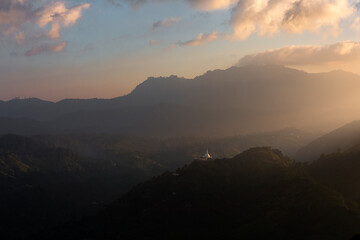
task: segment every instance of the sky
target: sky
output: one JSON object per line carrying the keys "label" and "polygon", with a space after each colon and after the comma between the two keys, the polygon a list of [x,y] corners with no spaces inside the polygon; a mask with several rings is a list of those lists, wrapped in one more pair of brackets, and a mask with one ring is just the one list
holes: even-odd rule
{"label": "sky", "polygon": [[191,78],[202,74],[207,71],[251,64],[278,64],[313,72],[329,71],[340,69],[360,74],[360,9],[360,0],[0,0],[0,99],[7,100],[17,97],[24,98],[35,97],[52,101],[58,101],[65,98],[111,98],[127,94],[139,84],[149,77],[176,75],[180,77]]}

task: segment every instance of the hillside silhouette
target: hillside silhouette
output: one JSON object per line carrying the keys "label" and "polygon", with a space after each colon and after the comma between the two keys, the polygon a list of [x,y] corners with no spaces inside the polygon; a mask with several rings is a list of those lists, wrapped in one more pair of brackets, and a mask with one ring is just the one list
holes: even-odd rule
{"label": "hillside silhouette", "polygon": [[208,238],[213,239],[304,239],[349,239],[360,231],[360,213],[357,205],[330,187],[315,180],[319,175],[305,165],[297,164],[277,150],[269,148],[253,148],[231,159],[219,159],[211,161],[197,161],[174,172],[167,172],[151,180],[138,185],[117,201],[107,207],[94,218],[88,219],[75,225],[60,228],[53,232],[49,232],[41,237],[59,239],[200,239]]}
{"label": "hillside silhouette", "polygon": [[[333,149],[330,154],[323,154],[310,164],[296,162],[272,147],[258,147],[245,150],[248,146],[274,145],[282,147],[293,154],[310,140],[308,135],[295,129],[288,129],[283,131],[215,139],[193,138],[169,139],[158,139],[96,134],[47,135],[28,137],[5,135],[0,137],[0,189],[2,193],[1,204],[1,235],[9,239],[193,239],[206,237],[212,239],[226,238],[231,239],[341,239],[347,240],[360,231],[360,197],[358,189],[360,148],[358,143],[347,150]],[[203,161],[193,160],[194,152],[203,153],[205,146],[210,146],[215,160]]]}
{"label": "hillside silhouette", "polygon": [[22,239],[27,236],[61,224],[79,219],[83,216],[96,213],[103,205],[112,201],[126,191],[133,185],[165,170],[159,163],[137,159],[135,154],[127,153],[117,158],[101,158],[85,156],[67,148],[56,146],[42,139],[25,137],[14,135],[0,136],[0,212],[0,235],[5,239]]}
{"label": "hillside silhouette", "polygon": [[166,171],[171,171],[190,163],[202,154],[208,146],[213,156],[217,158],[232,157],[252,146],[258,146],[267,145],[281,148],[289,154],[294,155],[296,151],[312,140],[316,136],[294,129],[286,129],[281,131],[251,135],[235,136],[228,138],[188,138],[172,139],[144,138],[127,136],[96,134],[80,134],[46,135],[27,137],[16,135],[6,135],[0,136],[0,190],[1,194],[0,205],[1,214],[0,219],[1,224],[0,234],[7,239],[17,239],[28,236],[65,223],[75,221],[84,216],[94,214],[105,205],[113,201],[130,189],[134,185]]}
{"label": "hillside silhouette", "polygon": [[355,145],[360,144],[360,121],[354,121],[347,124],[335,130],[316,139],[304,147],[299,150],[296,155],[296,160],[301,161],[313,161],[320,157],[321,154],[328,154],[332,153],[336,151],[347,150]]}
{"label": "hillside silhouette", "polygon": [[[249,66],[210,71],[193,79],[180,78],[176,76],[149,78],[127,95],[111,99],[66,99],[55,103],[34,98],[0,101],[0,236],[5,239],[87,239],[244,239],[341,240],[356,239],[360,233],[360,196],[359,192],[360,150],[360,121],[353,121],[360,118],[360,76],[342,71],[323,73],[310,73],[275,65]],[[199,161],[207,149],[213,160]],[[330,129],[337,129],[324,135]]]}
{"label": "hillside silhouette", "polygon": [[359,102],[360,77],[350,73],[340,71],[312,74],[275,65],[259,66],[234,67],[224,70],[210,71],[201,76],[191,79],[186,79],[175,76],[155,78],[149,78],[138,86],[128,95],[112,99],[68,99],[54,103],[37,99],[16,99],[5,102],[0,102],[0,114],[1,120],[0,133],[11,133],[32,135],[46,133],[83,132],[121,134],[144,136],[173,137],[178,136],[227,136],[253,132],[272,131],[288,127],[293,127],[304,129],[329,130],[359,117],[359,106],[353,103]]}

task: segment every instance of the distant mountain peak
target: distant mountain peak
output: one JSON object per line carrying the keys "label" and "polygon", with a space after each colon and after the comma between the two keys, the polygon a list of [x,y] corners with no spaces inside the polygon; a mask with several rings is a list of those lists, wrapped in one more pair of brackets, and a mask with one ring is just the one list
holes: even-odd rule
{"label": "distant mountain peak", "polygon": [[[359,118],[360,106],[354,105],[349,107],[349,102],[360,102],[360,77],[330,73],[318,74],[312,74],[278,65],[267,65],[263,66],[249,65],[240,67],[232,67],[228,69],[210,71],[198,77],[191,79],[182,78],[174,75],[169,77],[152,77],[140,84],[129,94],[125,96],[111,99],[68,99],[54,103],[37,100],[21,100],[0,104],[0,117],[27,118],[39,121],[50,121],[44,128],[59,131],[93,131],[105,133],[168,136],[232,136],[241,133],[248,133],[272,131],[286,127],[293,127],[303,129],[315,129],[319,131],[327,131],[337,124],[344,123],[345,115],[347,120]],[[11,126],[2,126],[1,132],[7,133]]]}

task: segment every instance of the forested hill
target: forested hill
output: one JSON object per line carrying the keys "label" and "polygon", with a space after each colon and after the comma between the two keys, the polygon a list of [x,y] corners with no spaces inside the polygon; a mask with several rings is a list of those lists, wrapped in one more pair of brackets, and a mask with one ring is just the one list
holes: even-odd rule
{"label": "forested hill", "polygon": [[281,131],[250,135],[235,136],[228,138],[185,138],[173,139],[145,138],[114,135],[92,134],[78,134],[46,135],[27,137],[16,135],[6,135],[0,136],[0,190],[1,194],[0,205],[1,214],[0,219],[0,232],[6,239],[10,239],[37,233],[63,223],[76,220],[83,216],[94,213],[105,204],[113,201],[126,192],[134,185],[166,171],[172,171],[199,158],[208,147],[215,158],[231,157],[253,146],[267,145],[281,148],[288,154],[293,154],[315,137],[311,134],[294,129],[286,129]]}
{"label": "forested hill", "polygon": [[253,148],[231,159],[220,159],[203,162],[197,161],[174,172],[167,172],[133,188],[131,191],[99,213],[97,217],[66,228],[61,228],[42,236],[58,239],[240,239],[285,239],[302,240],[306,239],[319,240],[348,240],[355,234],[360,232],[360,213],[357,203],[350,198],[345,198],[341,192],[333,190],[325,180],[320,182],[318,173],[312,172],[312,166],[297,164],[277,150],[269,148]]}
{"label": "forested hill", "polygon": [[68,148],[60,147],[38,138],[31,138],[14,135],[0,136],[0,190],[1,194],[0,201],[0,234],[2,239],[22,239],[27,236],[64,223],[77,220],[84,216],[96,213],[103,205],[112,201],[128,190],[133,185],[165,170],[160,164],[144,159],[138,159],[136,155],[130,153],[124,154],[120,157],[107,158],[89,157]]}

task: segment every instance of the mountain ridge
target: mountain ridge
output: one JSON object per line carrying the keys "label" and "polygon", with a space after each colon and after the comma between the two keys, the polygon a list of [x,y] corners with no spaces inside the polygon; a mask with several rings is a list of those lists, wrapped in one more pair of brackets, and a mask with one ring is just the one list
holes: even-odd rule
{"label": "mountain ridge", "polygon": [[64,101],[71,101],[94,100],[118,100],[118,99],[131,94],[136,88],[140,86],[144,83],[156,79],[163,80],[176,78],[180,80],[187,80],[200,79],[205,77],[209,74],[219,73],[226,71],[236,71],[240,69],[249,68],[258,69],[262,67],[271,68],[286,69],[291,70],[308,75],[309,74],[320,75],[332,73],[339,73],[346,74],[350,76],[359,77],[360,75],[347,71],[340,69],[325,72],[311,73],[301,70],[294,68],[287,67],[280,65],[269,64],[265,65],[257,65],[251,64],[244,66],[233,66],[226,69],[221,69],[209,70],[203,74],[196,76],[193,78],[188,78],[182,77],[175,75],[156,77],[149,77],[145,80],[136,86],[127,94],[110,98],[101,98],[97,97],[87,98],[66,98],[55,101],[48,100],[36,97],[31,97],[25,98],[17,97],[7,100],[0,100],[0,103],[7,103],[15,101],[26,101],[31,100],[52,103],[60,103]]}
{"label": "mountain ridge", "polygon": [[[327,130],[353,119],[359,118],[360,107],[352,103],[360,101],[360,76],[342,72],[336,73],[313,74],[289,68],[269,65],[267,66],[256,66],[234,67],[224,70],[217,70],[206,73],[193,79],[180,78],[176,76],[154,78],[150,78],[137,86],[129,95],[111,99],[67,99],[54,103],[31,100],[17,100],[0,104],[0,117],[29,118],[38,121],[44,122],[45,130],[62,132],[67,131],[93,131],[104,133],[147,135],[155,135],[172,137],[177,136],[225,136],[234,135],[245,132],[270,131],[287,127],[293,127],[301,129],[314,129]],[[0,126],[0,132],[7,133],[5,129],[12,129],[12,126]],[[150,128],[157,125],[157,130]]]}
{"label": "mountain ridge", "polygon": [[315,160],[321,156],[319,155],[326,154],[330,154],[336,151],[345,151],[354,146],[360,143],[360,120],[356,120],[341,127],[334,130],[329,133],[322,136],[309,143],[309,144],[298,151],[296,155],[295,159],[299,161],[308,161],[310,162]]}

